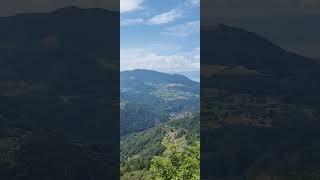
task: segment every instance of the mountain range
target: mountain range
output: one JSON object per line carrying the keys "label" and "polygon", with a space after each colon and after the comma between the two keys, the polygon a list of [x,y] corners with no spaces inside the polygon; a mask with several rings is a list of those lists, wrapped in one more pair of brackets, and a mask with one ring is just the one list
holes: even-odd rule
{"label": "mountain range", "polygon": [[120,73],[120,97],[121,101],[120,108],[120,133],[121,137],[120,148],[120,159],[121,161],[120,172],[122,180],[133,179],[152,179],[153,176],[150,170],[151,163],[153,158],[163,156],[168,148],[168,144],[174,144],[180,149],[185,149],[199,141],[200,137],[200,84],[180,74],[172,74],[142,69],[128,71],[124,71]]}
{"label": "mountain range", "polygon": [[0,179],[7,180],[37,180],[61,179],[76,180],[101,179],[115,179],[119,177],[119,168],[108,166],[119,162],[119,150],[113,149],[115,144],[119,144],[120,138],[113,135],[119,132],[119,80],[119,61],[120,57],[119,34],[119,13],[101,9],[82,9],[74,7],[68,7],[49,13],[20,14],[13,16],[0,18],[0,143]]}
{"label": "mountain range", "polygon": [[[320,66],[316,61],[285,50],[255,33],[222,24],[211,30],[201,30],[201,98],[200,95],[200,84],[181,75],[142,70],[121,72],[119,79],[119,22],[119,13],[98,9],[82,9],[71,7],[48,13],[22,14],[0,18],[0,180],[41,180],[60,179],[77,180],[100,179],[114,179],[119,177],[119,167],[110,167],[110,164],[117,164],[120,158],[124,160],[145,156],[147,162],[136,169],[147,166],[153,156],[162,153],[164,149],[160,142],[171,139],[184,145],[196,140],[200,131],[197,127],[201,116],[201,175],[203,179],[222,179],[226,180],[241,179],[319,179],[320,145],[320,102]],[[121,158],[113,145],[120,142],[122,149]],[[120,117],[121,139],[118,135]],[[197,114],[201,103],[201,114]],[[120,95],[120,109],[118,104]]]}
{"label": "mountain range", "polygon": [[200,106],[199,96],[200,88],[200,84],[189,79],[183,75],[163,73],[149,70],[138,69],[138,70],[120,72],[120,92],[121,103],[120,132],[124,135],[133,132],[137,132],[151,127],[161,122],[166,121],[170,118],[186,112],[199,112]]}
{"label": "mountain range", "polygon": [[[289,52],[281,48],[264,38],[256,34],[240,29],[231,27],[224,25],[219,25],[216,29],[209,31],[204,30],[202,33],[205,37],[203,41],[203,47],[201,52],[204,57],[201,61],[204,67],[202,80],[206,80],[205,72],[209,76],[215,75],[216,78],[211,78],[210,83],[204,84],[213,84],[222,88],[234,89],[238,91],[246,91],[262,93],[272,93],[285,95],[290,101],[301,102],[307,99],[313,99],[314,102],[318,101],[318,97],[317,93],[320,88],[319,80],[313,77],[319,76],[319,65],[315,60]],[[229,83],[223,78],[234,78],[233,83]],[[210,48],[206,46],[210,44]]]}
{"label": "mountain range", "polygon": [[203,179],[246,179],[250,180],[269,179],[317,179],[319,175],[319,145],[320,134],[318,130],[320,126],[319,92],[320,88],[320,65],[314,60],[285,50],[260,35],[238,28],[219,24],[216,28],[201,31],[201,138],[201,175]]}

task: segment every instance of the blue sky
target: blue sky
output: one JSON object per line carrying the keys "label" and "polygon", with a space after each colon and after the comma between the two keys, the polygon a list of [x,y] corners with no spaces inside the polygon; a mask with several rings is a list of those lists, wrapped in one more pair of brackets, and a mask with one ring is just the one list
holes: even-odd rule
{"label": "blue sky", "polygon": [[199,71],[200,65],[200,0],[120,0],[121,14],[121,70],[144,69],[148,69],[167,72]]}

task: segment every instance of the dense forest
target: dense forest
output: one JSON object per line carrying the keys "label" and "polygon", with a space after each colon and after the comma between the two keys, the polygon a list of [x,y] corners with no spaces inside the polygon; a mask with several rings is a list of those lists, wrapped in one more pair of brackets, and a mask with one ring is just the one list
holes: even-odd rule
{"label": "dense forest", "polygon": [[[200,151],[199,142],[200,126],[199,115],[190,115],[190,116],[179,119],[172,120],[164,123],[161,123],[154,127],[135,134],[131,134],[121,139],[121,175],[123,179],[131,179],[129,178],[138,179],[150,179],[154,174],[156,167],[163,163],[162,161],[169,161],[174,166],[181,166],[166,158],[175,158],[171,156],[176,156],[182,160],[186,159],[181,157],[191,153],[193,153],[188,156],[195,159],[189,161],[196,161],[197,165],[193,165],[193,168],[189,172],[193,172],[200,171]],[[179,176],[180,170],[176,170],[174,174],[172,171],[172,177],[178,178]],[[193,177],[199,180],[199,173],[197,173],[197,177]],[[168,165],[162,168],[169,168]],[[171,179],[169,178],[161,177],[164,179]],[[159,169],[158,173],[163,171]],[[190,151],[197,151],[195,152],[188,152]]]}
{"label": "dense forest", "polygon": [[120,169],[121,179],[125,180],[138,179],[200,179],[200,127],[199,104],[199,83],[194,82],[181,75],[161,73],[155,71],[145,70],[135,70],[131,71],[121,72],[121,133],[120,156],[121,164]]}

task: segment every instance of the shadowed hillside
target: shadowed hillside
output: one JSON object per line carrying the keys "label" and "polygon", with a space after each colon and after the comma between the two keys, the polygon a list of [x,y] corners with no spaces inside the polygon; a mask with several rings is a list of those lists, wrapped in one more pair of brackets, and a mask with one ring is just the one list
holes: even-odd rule
{"label": "shadowed hillside", "polygon": [[213,29],[202,31],[201,64],[201,149],[202,153],[201,166],[202,178],[207,179],[251,179],[255,180],[266,179],[319,179],[319,145],[320,134],[318,130],[320,126],[319,92],[320,88],[320,67],[314,60],[300,56],[282,49],[266,39],[256,34],[240,29],[224,25],[220,25]]}
{"label": "shadowed hillside", "polygon": [[5,180],[66,179],[84,180],[91,179],[112,179],[118,177],[118,168],[107,167],[109,163],[117,164],[118,150],[114,150],[114,144],[119,144],[119,138],[114,138],[114,134],[118,134],[119,110],[118,102],[119,92],[119,75],[119,20],[119,13],[109,11],[101,9],[81,9],[74,7],[68,7],[51,13],[21,14],[10,17],[0,17],[0,122],[1,126],[0,133],[0,178]]}

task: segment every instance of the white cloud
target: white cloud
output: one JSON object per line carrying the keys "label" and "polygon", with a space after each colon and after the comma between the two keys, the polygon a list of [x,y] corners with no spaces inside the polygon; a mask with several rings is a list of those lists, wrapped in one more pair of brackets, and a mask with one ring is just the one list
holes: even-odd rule
{"label": "white cloud", "polygon": [[165,24],[171,22],[182,16],[181,12],[180,12],[177,10],[173,9],[173,10],[157,15],[150,19],[149,19],[148,23],[154,25]]}
{"label": "white cloud", "polygon": [[196,6],[200,6],[200,0],[189,0],[189,3],[192,5]]}
{"label": "white cloud", "polygon": [[126,26],[137,25],[142,24],[146,21],[145,20],[141,18],[138,18],[134,19],[125,19],[121,20],[121,26]]}
{"label": "white cloud", "polygon": [[177,36],[181,37],[185,37],[193,34],[196,33],[200,32],[200,21],[190,21],[192,22],[187,22],[187,23],[175,26],[169,28],[164,32],[162,34]]}
{"label": "white cloud", "polygon": [[198,58],[198,55],[194,54],[190,55],[191,54],[183,54],[165,55],[161,55],[155,52],[144,50],[146,49],[122,49],[120,54],[121,58],[121,71],[127,70],[140,69],[146,69],[159,71],[166,72],[172,72],[191,71],[195,71],[199,70],[200,66],[200,62]]}
{"label": "white cloud", "polygon": [[123,13],[133,11],[140,8],[141,3],[142,5],[143,0],[121,0],[120,3],[120,12]]}
{"label": "white cloud", "polygon": [[199,69],[200,67],[200,47],[198,47],[194,49],[194,58],[198,63],[199,61]]}
{"label": "white cloud", "polygon": [[[144,20],[146,19],[140,18],[126,19],[122,19],[121,22],[121,26],[126,26],[143,24],[156,25],[165,24],[173,21],[180,17],[181,17],[181,13],[179,11],[175,10],[171,10],[171,11],[158,15],[155,16],[150,19]],[[189,26],[191,26],[190,24]]]}

